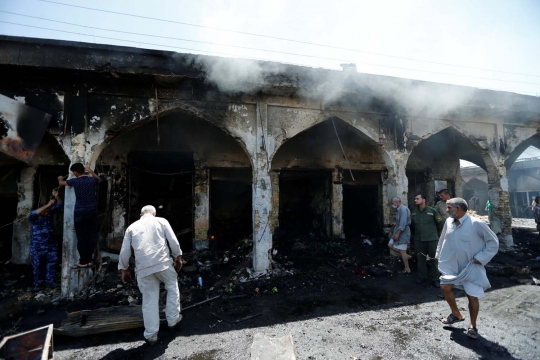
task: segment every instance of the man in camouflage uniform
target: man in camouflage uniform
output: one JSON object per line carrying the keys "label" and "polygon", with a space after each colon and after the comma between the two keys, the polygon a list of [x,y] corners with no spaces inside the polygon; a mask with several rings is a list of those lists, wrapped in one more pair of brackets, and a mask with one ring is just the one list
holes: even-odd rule
{"label": "man in camouflage uniform", "polygon": [[[418,194],[414,197],[416,208],[411,215],[411,223],[414,230],[414,245],[417,258],[418,272],[418,276],[417,283],[423,283],[428,279],[434,287],[440,287],[439,280],[438,264],[435,257],[440,233],[444,225],[444,220],[436,209],[426,205],[426,197],[422,194]],[[429,274],[427,263],[429,262]],[[427,258],[429,255],[429,260]]]}
{"label": "man in camouflage uniform", "polygon": [[[62,208],[63,204],[59,198],[57,190],[53,190],[53,195],[56,200],[51,200],[44,206],[30,212],[28,218],[32,227],[32,234],[30,251],[33,269],[34,287],[37,289],[41,288],[46,280],[47,286],[55,286],[54,280],[55,274],[55,269],[58,259],[58,252],[57,245],[53,239],[54,231],[54,220],[53,216],[58,210]],[[42,271],[45,266],[45,273]]]}

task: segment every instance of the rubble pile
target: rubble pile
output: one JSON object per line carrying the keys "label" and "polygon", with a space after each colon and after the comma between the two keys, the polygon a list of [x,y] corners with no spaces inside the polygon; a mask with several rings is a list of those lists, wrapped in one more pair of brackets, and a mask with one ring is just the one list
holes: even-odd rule
{"label": "rubble pile", "polygon": [[[400,273],[403,268],[401,257],[390,256],[385,238],[363,238],[327,240],[308,238],[298,238],[276,241],[271,252],[271,269],[259,273],[252,269],[252,240],[248,238],[239,240],[233,247],[226,249],[213,248],[201,251],[186,253],[183,258],[184,265],[178,276],[183,309],[206,305],[218,298],[225,301],[231,300],[226,314],[220,313],[215,316],[226,322],[257,317],[261,309],[248,312],[249,304],[261,300],[273,302],[273,298],[300,294],[308,299],[315,294],[320,294],[333,288],[361,287],[371,279],[382,277],[407,276]],[[118,307],[133,308],[141,305],[142,297],[135,281],[125,283],[121,282],[116,262],[110,258],[104,258],[100,269],[95,276],[95,281],[78,293],[62,299],[59,288],[32,290],[31,268],[19,265],[15,266],[7,262],[0,263],[0,292],[4,314],[0,313],[6,327],[22,317],[29,321],[37,315],[44,315],[41,319],[49,318],[55,312],[64,316],[77,312]],[[486,269],[493,276],[503,276],[517,283],[535,285],[540,284],[540,244],[537,234],[522,232],[515,234],[516,246],[498,254]],[[160,304],[165,305],[165,289],[161,289]],[[414,255],[411,261],[414,270],[415,260]]]}
{"label": "rubble pile", "polygon": [[481,215],[477,214],[477,212],[473,210],[468,210],[467,213],[469,216],[477,218],[489,224],[489,219],[487,215]]}

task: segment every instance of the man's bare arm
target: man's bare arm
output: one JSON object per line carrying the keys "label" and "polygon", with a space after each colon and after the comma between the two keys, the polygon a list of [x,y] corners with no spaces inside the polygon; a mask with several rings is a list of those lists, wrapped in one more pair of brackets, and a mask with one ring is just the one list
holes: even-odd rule
{"label": "man's bare arm", "polygon": [[89,173],[95,178],[98,179],[99,182],[101,182],[104,180],[96,174],[89,166],[85,166],[85,170]]}
{"label": "man's bare arm", "polygon": [[55,200],[50,200],[47,204],[41,207],[36,210],[36,214],[41,214],[45,209],[49,208],[55,204]]}
{"label": "man's bare arm", "polygon": [[60,176],[59,175],[58,180],[59,187],[66,186],[67,186],[67,181],[66,183],[65,178],[64,176]]}

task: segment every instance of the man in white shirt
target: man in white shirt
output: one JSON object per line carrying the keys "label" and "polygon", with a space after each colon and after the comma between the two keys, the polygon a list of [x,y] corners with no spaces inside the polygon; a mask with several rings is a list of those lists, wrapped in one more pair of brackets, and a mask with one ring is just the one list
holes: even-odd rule
{"label": "man in white shirt", "polygon": [[166,307],[165,314],[169,327],[174,328],[182,319],[180,312],[180,297],[177,278],[177,272],[182,268],[182,252],[177,239],[168,221],[164,218],[156,217],[156,208],[148,204],[141,211],[141,218],[128,227],[126,231],[119,257],[119,263],[118,267],[121,272],[121,277],[124,282],[130,279],[129,262],[133,250],[135,258],[135,269],[138,285],[143,297],[142,304],[143,319],[145,327],[144,336],[147,342],[151,345],[157,343],[160,322],[159,317],[159,291],[160,283],[164,283],[167,293]]}
{"label": "man in white shirt", "polygon": [[478,338],[478,331],[476,327],[476,322],[479,310],[479,298],[484,298],[484,290],[491,287],[484,267],[498,252],[499,242],[497,237],[482,220],[467,215],[467,202],[461,198],[453,198],[446,202],[449,219],[446,221],[440,237],[435,257],[438,261],[438,267],[441,274],[440,278],[441,290],[452,311],[448,318],[440,320],[447,325],[463,321],[464,317],[457,306],[452,287],[463,289],[469,301],[470,324],[467,332],[467,336],[474,339]]}

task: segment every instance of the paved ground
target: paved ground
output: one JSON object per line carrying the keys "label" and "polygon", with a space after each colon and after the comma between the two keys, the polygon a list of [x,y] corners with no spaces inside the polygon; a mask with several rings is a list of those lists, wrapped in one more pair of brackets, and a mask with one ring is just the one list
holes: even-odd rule
{"label": "paved ground", "polygon": [[[359,287],[343,293],[332,303],[323,301],[328,297],[311,296],[307,300],[300,293],[272,298],[268,305],[265,297],[249,304],[252,313],[263,308],[266,312],[263,316],[238,324],[230,324],[211,317],[210,312],[224,313],[232,307],[239,307],[237,300],[215,302],[210,305],[186,311],[181,328],[172,333],[162,328],[160,343],[153,348],[143,344],[141,331],[130,331],[118,334],[89,337],[82,341],[70,339],[57,339],[55,359],[184,359],[194,360],[217,359],[250,359],[250,348],[255,333],[263,333],[270,336],[281,336],[287,333],[292,334],[298,359],[400,359],[407,358],[430,359],[540,359],[540,287],[530,285],[496,286],[481,303],[481,311],[478,326],[481,338],[475,342],[465,336],[466,323],[445,328],[438,320],[449,313],[446,303],[438,298],[439,290],[414,283],[414,277],[384,279],[384,288],[391,287],[393,291],[381,290],[380,279],[373,279]],[[468,303],[462,292],[457,304],[465,311]],[[382,302],[387,304],[373,307],[369,304]],[[505,277],[494,281],[505,283]]]}

